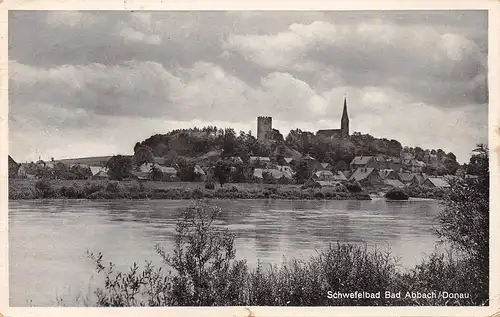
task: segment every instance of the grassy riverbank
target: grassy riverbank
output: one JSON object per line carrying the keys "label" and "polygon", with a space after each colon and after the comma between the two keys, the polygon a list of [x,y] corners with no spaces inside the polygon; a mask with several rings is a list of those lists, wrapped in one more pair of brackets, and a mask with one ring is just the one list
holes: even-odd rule
{"label": "grassy riverbank", "polygon": [[226,184],[222,187],[217,185],[212,189],[206,189],[204,183],[196,182],[160,182],[148,181],[144,182],[130,181],[104,181],[94,180],[90,181],[40,180],[23,180],[11,179],[9,183],[9,199],[15,200],[30,199],[158,199],[169,199],[173,200],[186,199],[275,199],[298,200],[370,200],[370,196],[364,192],[356,192],[315,189],[301,189],[299,185],[240,184]]}

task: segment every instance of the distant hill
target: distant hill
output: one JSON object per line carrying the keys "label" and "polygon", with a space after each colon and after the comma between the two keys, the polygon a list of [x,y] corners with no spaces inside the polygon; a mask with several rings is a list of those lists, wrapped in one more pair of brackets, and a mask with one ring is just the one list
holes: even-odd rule
{"label": "distant hill", "polygon": [[73,164],[81,164],[95,166],[102,166],[106,164],[106,162],[113,156],[99,156],[97,157],[91,157],[75,158],[67,159],[55,160],[55,162],[60,162],[68,165]]}

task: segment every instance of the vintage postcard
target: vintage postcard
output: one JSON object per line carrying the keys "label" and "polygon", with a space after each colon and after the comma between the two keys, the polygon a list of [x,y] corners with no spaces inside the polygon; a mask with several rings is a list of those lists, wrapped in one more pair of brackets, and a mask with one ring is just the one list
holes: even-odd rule
{"label": "vintage postcard", "polygon": [[155,4],[145,1],[60,2],[54,1],[1,3],[1,155],[2,261],[0,313],[6,316],[127,315],[294,316],[366,315],[401,316],[491,316],[500,310],[498,239],[498,193],[500,136],[498,23],[500,3],[495,1],[435,2],[343,2],[271,3],[263,1],[241,2],[187,2]]}

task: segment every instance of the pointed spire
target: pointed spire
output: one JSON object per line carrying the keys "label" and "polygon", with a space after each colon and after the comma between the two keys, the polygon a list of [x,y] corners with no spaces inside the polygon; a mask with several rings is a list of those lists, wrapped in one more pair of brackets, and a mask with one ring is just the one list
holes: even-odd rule
{"label": "pointed spire", "polygon": [[346,94],[344,94],[344,102],[343,113],[342,117],[348,117],[347,110]]}

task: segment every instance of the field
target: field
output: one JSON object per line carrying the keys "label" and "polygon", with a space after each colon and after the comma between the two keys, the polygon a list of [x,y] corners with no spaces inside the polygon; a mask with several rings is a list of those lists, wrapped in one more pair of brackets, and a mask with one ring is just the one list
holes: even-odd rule
{"label": "field", "polygon": [[91,165],[100,166],[106,163],[112,156],[100,156],[98,157],[88,157],[82,158],[64,159],[56,160],[56,162],[60,162],[66,164],[80,164]]}

